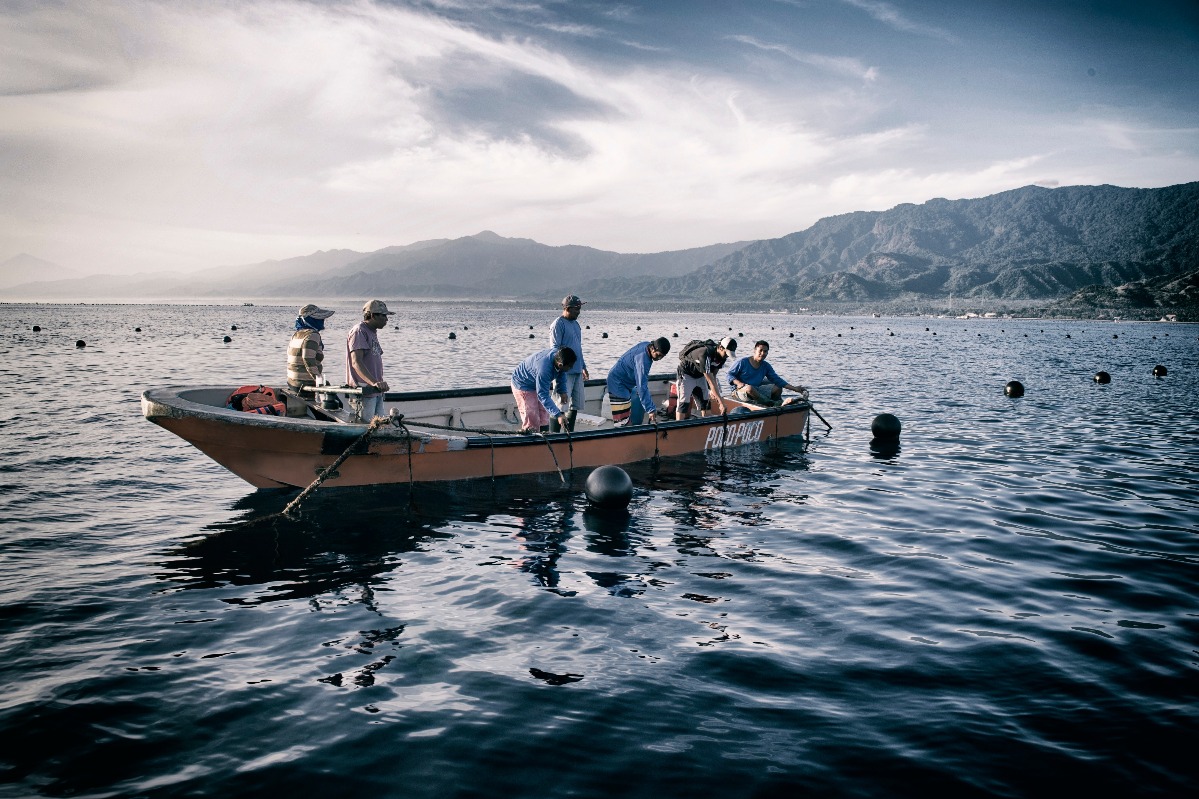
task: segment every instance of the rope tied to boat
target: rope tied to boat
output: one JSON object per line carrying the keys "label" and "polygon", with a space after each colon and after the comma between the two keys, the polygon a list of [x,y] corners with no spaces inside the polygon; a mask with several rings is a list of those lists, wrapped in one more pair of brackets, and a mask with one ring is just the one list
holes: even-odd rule
{"label": "rope tied to boat", "polygon": [[[369,423],[366,430],[359,436],[327,467],[320,472],[315,480],[310,484],[293,500],[283,510],[280,515],[287,516],[327,479],[335,473],[337,468],[341,465],[360,444],[366,441],[380,428],[391,423],[391,418],[377,417]],[[411,459],[411,446],[409,446],[409,458]],[[408,433],[409,443],[412,436]],[[410,480],[411,478],[411,460],[410,461]]]}

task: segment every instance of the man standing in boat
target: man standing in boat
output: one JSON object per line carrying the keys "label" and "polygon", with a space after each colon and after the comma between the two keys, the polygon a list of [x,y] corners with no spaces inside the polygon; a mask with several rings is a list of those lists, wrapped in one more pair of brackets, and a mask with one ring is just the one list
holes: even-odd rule
{"label": "man standing in boat", "polygon": [[790,384],[778,375],[766,360],[770,345],[764,340],[760,340],[755,343],[753,355],[740,359],[730,368],[728,379],[735,398],[742,401],[760,405],[772,405],[779,402],[783,388],[806,395],[808,390],[802,386]]}
{"label": "man standing in boat", "polygon": [[652,362],[658,361],[670,351],[670,341],[662,336],[651,342],[642,342],[629,349],[608,372],[607,383],[613,422],[617,427],[642,424],[644,414],[650,423],[655,421],[655,407],[648,388],[648,377]]}
{"label": "man standing in boat", "polygon": [[386,327],[389,315],[394,315],[382,300],[371,300],[363,306],[363,320],[350,329],[347,338],[347,384],[362,388],[361,396],[351,396],[348,401],[355,412],[356,421],[369,422],[377,416],[383,416],[384,398],[389,386],[383,379],[382,349],[376,332]]}
{"label": "man standing in boat", "polygon": [[556,419],[560,428],[566,424],[565,414],[555,403],[551,395],[551,386],[577,362],[575,351],[568,347],[551,347],[530,355],[517,366],[511,376],[511,388],[521,420],[521,432],[537,432],[548,425],[551,419]]}
{"label": "man standing in boat", "polygon": [[[577,296],[572,294],[562,300],[562,313],[552,324],[550,330],[552,347],[556,349],[566,347],[574,351],[577,357],[575,363],[555,380],[554,398],[565,412],[565,428],[570,431],[574,430],[576,416],[585,406],[585,381],[589,378],[583,353],[580,326],[577,320],[584,302]],[[558,432],[559,422],[555,416],[550,423],[550,432]]]}
{"label": "man standing in boat", "polygon": [[334,311],[321,308],[313,304],[307,304],[300,308],[295,323],[295,329],[288,347],[287,374],[287,384],[293,388],[315,385],[323,374],[324,347],[320,331],[324,329],[325,320],[333,315]]}
{"label": "man standing in boat", "polygon": [[693,394],[698,394],[698,403],[704,416],[709,409],[714,396],[717,414],[723,414],[725,410],[720,387],[716,374],[735,353],[737,342],[734,338],[726,337],[718,343],[711,340],[689,342],[680,355],[677,378],[673,387],[677,401],[674,418],[681,420],[690,418],[692,399]]}

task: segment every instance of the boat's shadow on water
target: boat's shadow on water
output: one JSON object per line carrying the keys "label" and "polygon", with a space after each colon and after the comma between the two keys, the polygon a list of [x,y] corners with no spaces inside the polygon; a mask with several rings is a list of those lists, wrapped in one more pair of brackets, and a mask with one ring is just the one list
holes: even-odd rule
{"label": "boat's shadow on water", "polygon": [[196,536],[165,553],[159,577],[174,590],[246,588],[245,595],[224,598],[230,603],[249,604],[314,597],[348,586],[369,586],[385,580],[407,554],[428,550],[470,528],[501,523],[517,531],[520,566],[540,585],[553,591],[558,585],[557,559],[569,541],[581,535],[588,551],[612,557],[631,556],[653,527],[651,498],[666,497],[667,515],[700,528],[712,527],[713,506],[721,504],[721,494],[761,498],[770,495],[769,483],[784,472],[806,471],[808,462],[802,448],[785,446],[689,456],[625,466],[634,484],[634,497],[629,509],[598,509],[588,502],[584,488],[589,468],[566,473],[432,484],[319,490],[288,516],[280,512],[297,494],[293,491],[262,490],[244,496],[232,506],[233,518],[204,527]]}

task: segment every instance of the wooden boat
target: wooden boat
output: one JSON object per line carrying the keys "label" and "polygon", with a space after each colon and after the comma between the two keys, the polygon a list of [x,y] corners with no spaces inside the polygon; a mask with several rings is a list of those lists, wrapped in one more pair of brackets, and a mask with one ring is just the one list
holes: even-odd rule
{"label": "wooden boat", "polygon": [[[385,406],[391,421],[357,444],[369,426],[352,422],[347,410],[327,410],[314,395],[288,395],[289,416],[258,415],[229,409],[224,405],[234,388],[227,386],[171,387],[147,390],[141,397],[145,418],[174,433],[255,487],[306,487],[352,446],[356,448],[325,480],[326,487],[418,483],[550,472],[632,462],[753,444],[803,434],[809,418],[810,404],[796,397],[779,407],[763,408],[724,398],[729,414],[621,428],[612,426],[602,379],[587,381],[587,401],[572,433],[521,435],[514,399],[508,387],[386,394]],[[650,391],[659,408],[666,397],[672,375],[651,377]]]}

